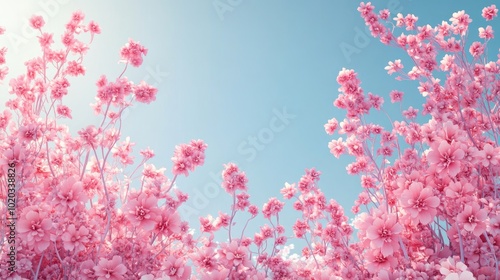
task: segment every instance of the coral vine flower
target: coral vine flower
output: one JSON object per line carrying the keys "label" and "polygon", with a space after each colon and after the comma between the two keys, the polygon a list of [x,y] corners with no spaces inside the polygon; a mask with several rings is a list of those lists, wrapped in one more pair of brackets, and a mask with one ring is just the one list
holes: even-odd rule
{"label": "coral vine flower", "polygon": [[417,219],[421,223],[425,225],[430,223],[433,219],[437,212],[436,208],[439,206],[440,201],[438,197],[434,196],[433,192],[431,187],[424,187],[422,183],[418,182],[414,182],[410,185],[408,190],[403,191],[400,201],[405,210],[410,214],[412,218]]}

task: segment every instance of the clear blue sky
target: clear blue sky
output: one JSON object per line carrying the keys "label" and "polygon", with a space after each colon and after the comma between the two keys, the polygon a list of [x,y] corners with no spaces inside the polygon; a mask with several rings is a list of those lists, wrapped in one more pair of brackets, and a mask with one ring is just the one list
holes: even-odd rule
{"label": "clear blue sky", "polygon": [[[261,207],[271,195],[281,197],[279,191],[286,182],[297,182],[307,168],[315,167],[322,172],[320,186],[327,196],[340,202],[348,213],[360,189],[359,178],[346,175],[345,167],[352,159],[346,156],[338,160],[330,154],[327,145],[334,138],[325,134],[323,126],[331,117],[343,118],[343,114],[331,105],[338,93],[335,79],[341,67],[352,68],[358,72],[365,92],[373,92],[386,98],[387,110],[398,113],[398,108],[392,108],[388,94],[393,88],[406,92],[405,108],[411,105],[417,108],[423,103],[414,84],[396,81],[383,70],[387,62],[404,56],[402,51],[383,45],[374,39],[358,34],[366,28],[356,9],[359,3],[351,0],[323,1],[276,0],[272,1],[241,0],[123,1],[31,0],[27,1],[1,1],[10,8],[0,10],[0,25],[7,26],[7,34],[0,38],[0,43],[9,49],[8,60],[12,78],[24,70],[23,61],[37,53],[36,41],[24,26],[32,13],[43,13],[48,16],[47,29],[59,35],[74,10],[80,10],[100,24],[103,33],[95,38],[85,62],[87,74],[83,79],[72,80],[72,87],[64,102],[74,110],[70,127],[73,134],[85,125],[97,122],[89,106],[95,95],[95,81],[102,73],[112,79],[121,73],[123,65],[118,65],[120,47],[131,38],[140,42],[150,50],[141,68],[128,70],[126,76],[137,83],[144,79],[158,87],[157,101],[149,105],[137,105],[127,113],[123,129],[123,136],[131,136],[136,152],[148,146],[155,150],[157,156],[151,163],[171,169],[171,158],[175,145],[195,139],[204,139],[208,145],[205,164],[187,178],[180,177],[177,182],[178,187],[194,196],[211,190],[214,197],[200,203],[188,202],[187,206],[201,215],[216,214],[218,210],[229,212],[230,198],[220,189],[213,194],[214,174],[219,178],[223,163],[234,161],[248,174],[251,202]],[[486,25],[480,15],[482,7],[495,1],[372,1],[377,9],[392,8],[392,16],[397,12],[417,14],[419,22],[434,25],[450,18],[453,12],[465,9],[474,21],[471,27],[475,39],[477,27]],[[8,82],[3,83],[0,96],[1,109],[7,97]],[[285,111],[292,116],[284,123],[277,120],[277,113]],[[298,217],[294,214],[283,217],[285,224],[293,222]],[[193,215],[187,219],[198,230],[197,216]],[[341,46],[356,48],[354,53],[346,55]],[[257,137],[259,146],[253,146],[248,139],[253,136]],[[375,114],[374,121],[388,122]]]}

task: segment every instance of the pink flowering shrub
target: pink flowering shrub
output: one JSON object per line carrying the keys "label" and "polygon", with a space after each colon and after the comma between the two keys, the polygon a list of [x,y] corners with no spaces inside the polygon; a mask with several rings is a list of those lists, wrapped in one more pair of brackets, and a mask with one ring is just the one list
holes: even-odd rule
{"label": "pink flowering shrub", "polygon": [[[480,40],[466,45],[471,19],[462,11],[453,14],[451,19],[435,27],[417,25],[418,16],[397,14],[391,21],[388,9],[375,13],[371,3],[362,3],[358,9],[373,35],[383,43],[405,49],[414,65],[407,73],[400,58],[388,63],[386,70],[398,80],[419,81],[418,90],[426,100],[420,112],[429,119],[424,123],[416,123],[420,110],[411,107],[401,111],[402,119],[394,121],[389,129],[368,121],[369,110],[382,110],[383,98],[371,93],[365,94],[354,70],[342,69],[337,78],[340,93],[333,105],[347,111],[345,120],[330,119],[325,126],[326,133],[346,135],[329,143],[330,152],[337,157],[347,153],[356,159],[347,166],[347,173],[359,176],[363,189],[351,210],[357,215],[352,224],[336,200],[326,198],[319,186],[321,172],[308,168],[298,182],[285,185],[281,191],[283,199],[272,197],[261,207],[252,204],[247,190],[248,176],[233,163],[225,164],[221,174],[223,181],[221,186],[232,199],[232,206],[216,216],[199,217],[201,233],[195,235],[177,209],[190,198],[173,185],[178,175],[187,176],[203,163],[207,145],[200,139],[176,146],[173,155],[172,180],[167,177],[165,170],[147,162],[155,156],[151,149],[141,150],[142,160],[134,167],[131,139],[121,137],[121,114],[136,101],[148,104],[154,101],[158,90],[142,81],[136,84],[123,76],[128,66],[140,67],[148,49],[131,39],[119,52],[125,67],[121,75],[110,80],[104,75],[97,80],[96,101],[92,108],[102,119],[98,125],[90,124],[73,135],[59,120],[72,118],[71,109],[63,104],[69,91],[71,78],[86,75],[82,61],[95,35],[100,33],[100,26],[92,21],[85,24],[82,12],[74,13],[61,37],[62,49],[55,49],[53,33],[45,33],[43,17],[33,16],[28,23],[39,32],[40,56],[26,62],[26,73],[10,80],[10,99],[0,117],[0,213],[2,217],[0,279],[399,279],[499,279],[500,219],[498,175],[500,170],[499,130],[500,60],[489,61],[486,53],[488,41],[494,37],[492,26],[478,28]],[[279,223],[286,201],[290,201],[298,214],[295,224],[289,230]],[[247,225],[260,213],[267,222],[255,233],[246,232]],[[496,17],[498,10],[493,5],[482,9],[482,15],[488,22]],[[5,58],[6,47],[0,50],[0,80],[8,74]],[[289,254],[292,239],[304,241],[300,256]],[[236,215],[249,218],[240,233],[233,228]],[[402,102],[405,93],[395,90],[388,94],[392,102]],[[227,241],[215,241],[215,233],[227,229]],[[408,34],[395,35],[394,27],[405,28]],[[122,170],[132,166],[132,174],[125,176]]]}

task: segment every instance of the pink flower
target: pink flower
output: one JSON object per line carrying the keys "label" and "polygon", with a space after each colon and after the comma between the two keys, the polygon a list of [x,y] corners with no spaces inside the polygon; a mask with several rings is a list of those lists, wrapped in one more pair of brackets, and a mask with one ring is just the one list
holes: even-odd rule
{"label": "pink flower", "polygon": [[493,19],[493,18],[497,16],[497,14],[498,10],[494,4],[493,5],[486,7],[482,9],[482,17],[484,18],[488,21]]}
{"label": "pink flower", "polygon": [[258,212],[258,207],[255,205],[251,205],[248,207],[248,211],[252,216],[253,217],[257,216]]}
{"label": "pink flower", "polygon": [[371,106],[376,109],[379,110],[381,109],[383,102],[384,104],[384,100],[382,97],[375,95],[371,93],[369,93],[368,96],[369,101]]}
{"label": "pink flower", "polygon": [[30,125],[20,127],[19,132],[19,139],[27,142],[35,140],[39,137],[41,133],[40,132],[36,124],[28,124]]}
{"label": "pink flower", "polygon": [[3,113],[0,113],[0,130],[4,130],[6,128],[10,121],[12,114],[9,110],[4,110]]}
{"label": "pink flower", "polygon": [[128,63],[132,64],[132,66],[137,67],[138,67],[142,64],[143,60],[142,55],[147,55],[147,49],[145,48],[137,42],[136,42],[131,39],[130,39],[128,43],[121,49],[121,58]]}
{"label": "pink flower", "polygon": [[41,36],[37,37],[39,38],[39,43],[43,49],[45,49],[49,48],[52,43],[54,43],[53,38],[53,34],[45,33],[44,31]]}
{"label": "pink flower", "polygon": [[31,89],[29,84],[29,80],[25,75],[21,75],[20,77],[14,78],[9,82],[10,88],[9,92],[18,95],[16,96],[27,97],[32,94]]}
{"label": "pink flower", "polygon": [[83,190],[83,182],[79,181],[73,176],[72,176],[63,181],[62,183],[58,188],[58,190],[54,199],[57,207],[62,211],[67,211],[68,209],[72,210],[79,205],[83,206],[84,203],[88,200],[87,196]]}
{"label": "pink flower", "polygon": [[332,140],[328,145],[329,150],[330,148],[330,153],[331,153],[337,158],[339,158],[341,154],[342,154],[346,152],[346,147],[345,142],[343,142],[342,138],[337,139],[339,140]]}
{"label": "pink flower", "polygon": [[221,249],[218,250],[218,252],[224,265],[228,268],[235,266],[243,265],[250,268],[251,264],[248,254],[248,248],[243,246],[239,246],[237,241],[234,240],[230,243],[221,243]]}
{"label": "pink flower", "polygon": [[156,94],[158,90],[154,87],[145,83],[143,80],[140,84],[133,87],[133,92],[135,96],[137,101],[148,104],[156,100]]}
{"label": "pink flower", "polygon": [[60,116],[65,117],[71,119],[72,119],[71,113],[71,109],[69,107],[62,105],[58,105],[56,109],[56,111]]}
{"label": "pink flower", "polygon": [[335,118],[331,118],[333,119],[328,120],[328,123],[324,125],[325,130],[327,134],[332,135],[334,133],[338,126],[338,122]]}
{"label": "pink flower", "polygon": [[465,264],[459,261],[455,261],[452,257],[448,257],[446,260],[441,262],[441,266],[439,270],[442,275],[446,277],[445,280],[468,280],[475,279],[472,273],[470,272]]}
{"label": "pink flower", "polygon": [[381,254],[385,257],[392,254],[399,249],[399,235],[402,230],[402,226],[397,222],[397,218],[396,214],[387,214],[387,218],[386,216],[385,219],[380,218],[376,218],[370,226],[366,231],[367,238],[371,240],[371,248],[380,249]]}
{"label": "pink flower", "polygon": [[205,247],[200,248],[197,252],[192,254],[192,258],[193,262],[197,265],[197,267],[201,268],[205,271],[209,272],[214,270],[217,269],[217,261],[215,255],[216,254],[214,249],[215,248],[203,246]]}
{"label": "pink flower", "polygon": [[194,171],[195,168],[204,164],[204,160],[205,156],[204,153],[207,146],[202,140],[192,140],[190,144],[183,144],[175,147],[174,156],[171,158],[174,164],[172,171],[173,174],[176,175],[184,174],[185,176],[189,176],[189,170]]}
{"label": "pink flower", "polygon": [[48,248],[50,244],[51,238],[51,231],[53,227],[53,223],[46,212],[38,211],[36,206],[30,206],[25,208],[24,207],[21,217],[18,222],[18,226],[17,230],[21,239],[26,241],[29,245],[35,247],[36,251],[41,252]]}
{"label": "pink flower", "polygon": [[457,142],[452,142],[450,145],[446,142],[440,142],[439,144],[435,144],[427,155],[427,159],[431,166],[435,168],[437,173],[446,173],[453,177],[459,173],[461,165],[461,161],[465,154]]}
{"label": "pink flower", "polygon": [[87,28],[89,28],[87,29],[91,32],[92,36],[94,34],[100,34],[101,32],[101,30],[98,24],[93,21],[90,21]]}
{"label": "pink flower", "polygon": [[245,192],[243,192],[236,195],[237,201],[235,208],[237,210],[245,211],[246,207],[248,207],[250,204],[249,200],[248,200],[250,196]]}
{"label": "pink flower", "polygon": [[88,145],[95,148],[98,144],[99,142],[99,136],[101,132],[101,129],[97,129],[95,126],[91,125],[86,128],[79,131],[78,132],[84,144]]}
{"label": "pink flower", "polygon": [[[136,144],[131,142],[130,141],[130,137],[126,137],[124,141],[119,145],[114,144],[116,145],[112,148],[112,153],[114,158],[119,158],[122,164],[124,165],[128,165],[133,163],[133,157],[130,155],[132,151],[132,147]],[[117,141],[109,141],[113,143]]]}
{"label": "pink flower", "polygon": [[400,59],[398,59],[393,62],[391,61],[387,64],[390,64],[383,69],[387,70],[389,75],[393,74],[394,73],[398,72],[404,68],[403,64],[402,64]]}
{"label": "pink flower", "polygon": [[227,227],[229,224],[230,220],[230,216],[226,213],[219,212],[219,214],[217,218],[215,220],[214,225],[217,229],[221,227]]}
{"label": "pink flower", "polygon": [[373,11],[374,7],[375,6],[371,5],[371,2],[366,3],[366,4],[363,2],[362,1],[357,9],[361,14],[363,16],[365,16],[369,14]]}
{"label": "pink flower", "polygon": [[479,42],[475,42],[470,46],[469,50],[470,54],[475,58],[479,57],[480,56],[484,53],[484,46]]}
{"label": "pink flower", "polygon": [[293,226],[293,229],[294,233],[297,238],[302,238],[306,233],[309,228],[307,224],[303,221],[299,219],[298,218]]}
{"label": "pink flower", "polygon": [[474,187],[471,183],[469,183],[464,180],[465,181],[450,182],[446,184],[448,185],[444,188],[446,197],[450,198],[454,200],[459,200],[468,197],[473,194],[475,188]]}
{"label": "pink flower", "polygon": [[268,202],[263,205],[262,211],[264,215],[265,218],[269,218],[273,215],[277,215],[283,208],[284,204],[284,202],[279,201],[277,198],[273,197],[271,198],[270,198]]}
{"label": "pink flower", "polygon": [[430,223],[434,218],[437,212],[436,208],[439,206],[440,201],[438,197],[434,196],[433,192],[431,187],[424,187],[422,183],[418,182],[414,182],[410,185],[408,190],[403,191],[400,201],[404,209],[410,214],[412,218],[417,219],[421,223],[425,225]]}
{"label": "pink flower", "polygon": [[203,271],[201,275],[202,275],[201,280],[227,280],[229,275],[229,270],[225,268],[221,268],[220,270],[215,270],[209,273],[210,272],[207,272]]}
{"label": "pink flower", "polygon": [[486,221],[488,214],[486,209],[481,209],[477,203],[473,202],[464,206],[464,210],[458,214],[457,219],[458,223],[462,225],[466,231],[471,232],[476,236],[480,236],[482,234],[486,231]]}
{"label": "pink flower", "polygon": [[453,25],[459,25],[468,26],[469,23],[472,22],[468,14],[466,14],[464,10],[463,10],[453,13],[452,18],[448,19],[452,22]]}
{"label": "pink flower", "polygon": [[410,120],[415,119],[418,115],[419,110],[418,109],[414,109],[411,105],[408,109],[402,112],[405,117],[406,118]]}
{"label": "pink flower", "polygon": [[222,186],[228,194],[234,194],[237,190],[246,191],[247,187],[246,185],[248,181],[245,173],[239,171],[238,167],[234,163],[224,164],[225,168],[222,173],[223,179]]}
{"label": "pink flower", "polygon": [[401,102],[403,97],[404,93],[399,91],[394,90],[390,92],[390,96],[391,100],[392,103],[399,102]]}
{"label": "pink flower", "polygon": [[90,280],[95,279],[95,272],[93,268],[95,267],[95,263],[91,260],[85,260],[87,261],[83,261],[80,265],[80,273],[79,277],[84,280]]}
{"label": "pink flower", "polygon": [[170,255],[164,262],[162,266],[163,276],[165,279],[174,280],[187,280],[191,275],[191,267],[186,265],[184,259],[179,257],[177,257]]}
{"label": "pink flower", "polygon": [[192,164],[190,160],[186,158],[182,157],[174,157],[176,156],[172,157],[172,160],[174,164],[173,167],[172,172],[174,175],[178,175],[182,174],[186,176],[186,178],[189,174],[189,169],[191,169]]}
{"label": "pink flower", "polygon": [[492,27],[488,25],[486,28],[486,29],[482,27],[478,28],[479,33],[479,37],[485,39],[490,39],[494,38],[494,33]]}
{"label": "pink flower", "polygon": [[388,19],[390,15],[390,11],[388,9],[384,9],[379,11],[379,15],[381,19],[386,20]]}
{"label": "pink flower", "polygon": [[291,199],[295,194],[297,190],[295,187],[295,184],[290,184],[286,182],[285,185],[286,186],[279,191],[283,194],[283,195],[285,199]]}
{"label": "pink flower", "polygon": [[85,227],[86,226],[81,225],[77,232],[75,225],[72,224],[68,226],[68,227],[61,237],[65,249],[70,251],[75,250],[75,252],[77,252],[85,250],[85,245],[88,241],[89,230]]}
{"label": "pink flower", "polygon": [[403,27],[405,23],[405,19],[401,13],[398,13],[393,19],[395,22],[396,20],[396,26],[399,27]]}
{"label": "pink flower", "polygon": [[201,217],[199,218],[200,224],[200,228],[201,232],[207,232],[209,233],[215,231],[216,229],[213,224],[213,218],[210,214],[208,217]]}
{"label": "pink flower", "polygon": [[489,144],[486,144],[481,151],[475,152],[479,159],[479,162],[485,167],[492,165],[494,166],[499,164],[500,156],[500,150],[497,146],[496,148]]}
{"label": "pink flower", "polygon": [[148,147],[148,148],[145,149],[140,151],[140,153],[144,158],[146,160],[153,158],[155,155],[154,151]]}
{"label": "pink flower", "polygon": [[415,27],[415,23],[416,23],[418,19],[419,18],[414,15],[410,14],[408,14],[405,18],[406,30],[413,30]]}
{"label": "pink flower", "polygon": [[76,40],[74,36],[73,32],[66,31],[68,32],[64,33],[61,37],[61,40],[64,46],[68,47],[68,48],[72,46],[76,41]]}
{"label": "pink flower", "polygon": [[70,76],[74,76],[85,75],[85,68],[82,64],[77,62],[78,61],[68,61],[67,64],[66,68],[65,73]]}
{"label": "pink flower", "polygon": [[118,280],[125,279],[124,276],[128,269],[122,263],[122,257],[118,256],[115,256],[110,260],[103,258],[101,258],[98,265],[94,266],[95,276],[97,276],[97,280]]}
{"label": "pink flower", "polygon": [[374,250],[369,250],[366,255],[367,264],[366,265],[366,269],[371,273],[376,273],[382,270],[386,270],[391,271],[391,269],[395,269],[398,263],[397,259],[393,256],[391,255],[385,256],[381,253],[380,249],[372,249]]}
{"label": "pink flower", "polygon": [[158,199],[143,192],[137,198],[129,200],[127,204],[124,207],[124,213],[133,226],[142,228],[142,229],[147,231],[152,230],[155,226],[157,218],[160,212],[157,203]]}
{"label": "pink flower", "polygon": [[36,15],[35,15],[31,17],[29,21],[30,22],[30,26],[35,29],[40,29],[44,26],[45,22],[42,16]]}

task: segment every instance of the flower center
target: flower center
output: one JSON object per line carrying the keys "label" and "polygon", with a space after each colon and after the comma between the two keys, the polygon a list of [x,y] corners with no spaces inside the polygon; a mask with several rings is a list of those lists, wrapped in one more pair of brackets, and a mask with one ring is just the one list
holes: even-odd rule
{"label": "flower center", "polygon": [[475,223],[476,221],[476,220],[475,216],[469,216],[468,218],[468,222],[471,223]]}
{"label": "flower center", "polygon": [[175,276],[176,275],[177,269],[175,267],[171,267],[169,271],[169,275],[171,276]]}

